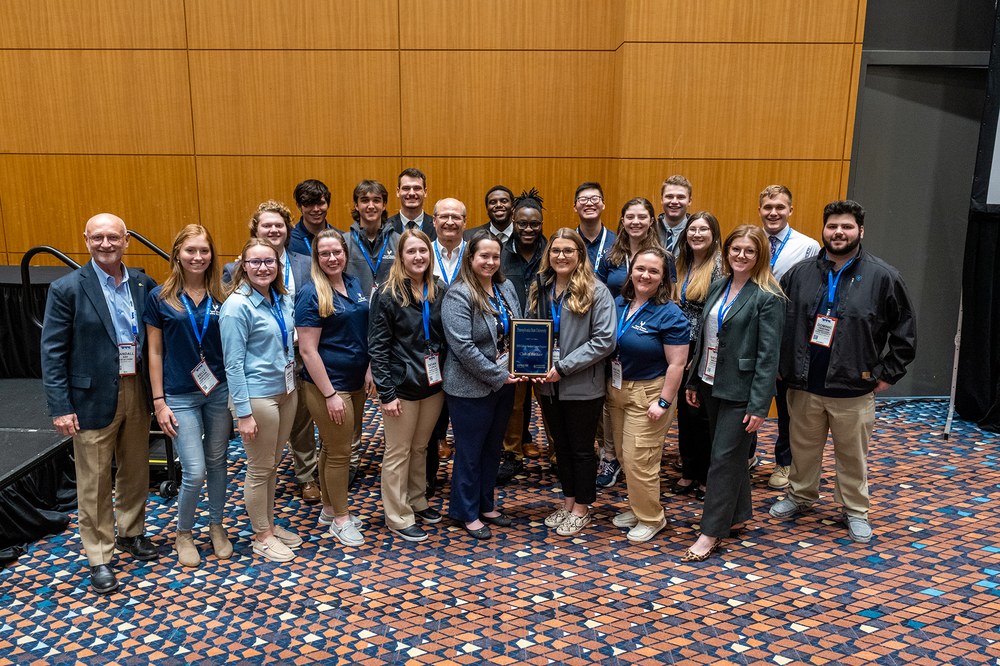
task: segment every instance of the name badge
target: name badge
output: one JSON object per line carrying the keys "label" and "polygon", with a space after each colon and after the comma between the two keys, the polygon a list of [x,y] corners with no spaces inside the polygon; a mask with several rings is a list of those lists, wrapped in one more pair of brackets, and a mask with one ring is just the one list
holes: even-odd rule
{"label": "name badge", "polygon": [[834,317],[818,315],[815,322],[810,341],[810,343],[830,348],[832,344],[832,340],[838,319]]}
{"label": "name badge", "polygon": [[497,360],[497,365],[505,369],[509,367],[509,353],[505,351],[501,354],[498,355]]}
{"label": "name badge", "polygon": [[613,389],[621,390],[623,381],[623,375],[622,364],[618,358],[611,360],[611,384]]}
{"label": "name badge", "polygon": [[561,359],[560,349],[557,342],[553,347],[552,354],[552,362],[553,366]]}
{"label": "name badge", "polygon": [[296,389],[295,380],[295,370],[293,361],[289,361],[286,365],[284,370],[284,374],[286,389],[286,394],[289,394]]}
{"label": "name badge", "polygon": [[704,377],[707,379],[714,379],[715,375],[718,355],[718,351],[716,348],[708,347],[706,351],[707,355],[706,360],[706,366],[704,372]]}
{"label": "name badge", "polygon": [[195,367],[191,372],[191,374],[197,385],[204,395],[208,396],[220,382],[211,370],[203,358]]}
{"label": "name badge", "polygon": [[439,361],[439,354],[435,353],[425,355],[425,367],[429,386],[433,386],[442,382],[442,376]]}
{"label": "name badge", "polygon": [[137,370],[136,344],[134,343],[121,343],[118,345],[119,367],[119,376],[131,376],[136,374]]}

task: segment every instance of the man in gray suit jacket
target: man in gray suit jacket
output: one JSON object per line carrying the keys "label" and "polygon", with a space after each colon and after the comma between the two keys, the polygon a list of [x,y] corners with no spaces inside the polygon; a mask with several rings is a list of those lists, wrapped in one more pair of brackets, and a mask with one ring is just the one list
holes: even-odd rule
{"label": "man in gray suit jacket", "polygon": [[[111,565],[116,548],[140,560],[153,560],[159,556],[144,532],[145,505],[149,483],[148,450],[151,407],[145,358],[145,328],[142,322],[147,295],[156,283],[138,270],[125,268],[122,259],[130,238],[123,220],[105,212],[89,219],[84,236],[93,261],[53,283],[48,295],[41,341],[42,370],[48,408],[57,432],[73,438],[81,539],[91,568],[91,587],[99,594],[109,594],[119,587]],[[114,506],[112,500],[112,458],[117,465]]]}

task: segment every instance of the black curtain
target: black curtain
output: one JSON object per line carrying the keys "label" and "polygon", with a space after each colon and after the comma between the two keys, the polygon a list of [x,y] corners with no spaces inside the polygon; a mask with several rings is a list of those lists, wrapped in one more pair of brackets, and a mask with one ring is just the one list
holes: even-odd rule
{"label": "black curtain", "polygon": [[29,472],[0,489],[0,562],[8,558],[10,551],[16,551],[17,547],[32,543],[48,535],[63,532],[69,523],[69,512],[76,508],[76,489],[74,464],[68,453],[62,452],[37,465]]}
{"label": "black curtain", "polygon": [[1000,49],[997,44],[1000,33],[1000,10],[996,10],[995,16],[987,95],[981,128],[971,203],[963,269],[963,309],[962,332],[955,405],[959,415],[968,420],[976,421],[985,430],[1000,431],[1000,299],[1000,265],[997,260],[1000,255],[1000,204],[989,203],[990,185],[1000,111]]}

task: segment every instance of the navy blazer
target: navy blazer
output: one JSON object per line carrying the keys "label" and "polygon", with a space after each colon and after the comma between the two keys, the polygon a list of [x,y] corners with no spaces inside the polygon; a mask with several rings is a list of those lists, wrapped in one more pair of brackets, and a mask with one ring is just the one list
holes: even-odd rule
{"label": "navy blazer", "polygon": [[[436,232],[433,223],[433,216],[424,213],[421,225],[421,229],[432,241],[436,239]],[[403,223],[401,215],[398,213],[388,218],[387,223],[391,224],[398,234],[402,234],[403,230]]]}
{"label": "navy blazer", "polygon": [[[77,413],[80,429],[101,429],[112,423],[117,408],[119,373],[117,338],[98,275],[91,261],[77,270],[51,284],[47,299],[41,341],[41,361],[44,386],[49,413],[53,417]],[[146,356],[146,339],[143,315],[148,293],[157,285],[154,280],[137,269],[128,269],[130,289],[138,323],[139,371],[148,382],[148,370],[143,360]]]}
{"label": "navy blazer", "polygon": [[[311,256],[295,253],[288,251],[287,256],[291,265],[292,276],[297,290],[300,285],[312,283],[311,272]],[[232,278],[238,264],[237,260],[224,265],[223,270],[222,280],[224,284],[228,284],[232,282]]]}

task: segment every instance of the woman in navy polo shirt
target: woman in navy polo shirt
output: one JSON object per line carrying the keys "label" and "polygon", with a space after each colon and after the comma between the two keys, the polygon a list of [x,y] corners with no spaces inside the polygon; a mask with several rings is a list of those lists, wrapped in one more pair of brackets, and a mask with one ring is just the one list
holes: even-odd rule
{"label": "woman in navy polo shirt", "polygon": [[143,316],[149,347],[149,370],[156,418],[163,432],[173,438],[184,471],[178,499],[178,515],[175,548],[181,565],[191,567],[199,566],[200,556],[192,535],[195,515],[202,488],[208,482],[210,537],[216,557],[227,559],[234,552],[222,523],[227,494],[227,446],[233,423],[228,406],[229,397],[220,336],[219,314],[224,295],[221,284],[221,263],[217,257],[211,235],[201,225],[189,224],[176,235],[170,257],[171,273],[164,283],[150,292]]}
{"label": "woman in navy polo shirt", "polygon": [[[655,213],[652,205],[646,198],[636,197],[626,202],[622,208],[621,215],[615,242],[607,253],[599,259],[595,272],[599,279],[606,284],[613,297],[617,297],[630,274],[632,257],[639,251],[652,247],[661,247],[655,226]],[[667,278],[667,284],[672,282]]]}
{"label": "woman in navy polo shirt", "polygon": [[322,443],[319,459],[320,485],[323,507],[319,520],[322,525],[329,525],[329,533],[344,545],[359,546],[365,542],[359,530],[361,521],[351,516],[348,505],[349,469],[352,443],[356,432],[360,432],[367,390],[373,390],[368,349],[368,329],[369,303],[360,280],[343,272],[350,258],[347,244],[339,230],[326,229],[315,236],[312,246],[312,283],[302,286],[296,296],[295,319],[300,351],[304,365],[303,398],[320,432]]}
{"label": "woman in navy polo shirt", "polygon": [[630,527],[627,538],[635,543],[648,541],[666,526],[666,521],[660,501],[660,465],[664,436],[673,419],[677,393],[681,382],[688,351],[689,325],[679,307],[670,300],[671,287],[668,276],[668,255],[662,248],[654,247],[640,252],[633,257],[630,275],[616,301],[618,316],[616,353],[612,356],[611,371],[607,389],[607,402],[616,454],[625,470],[630,510],[615,517],[612,522],[618,527]]}

